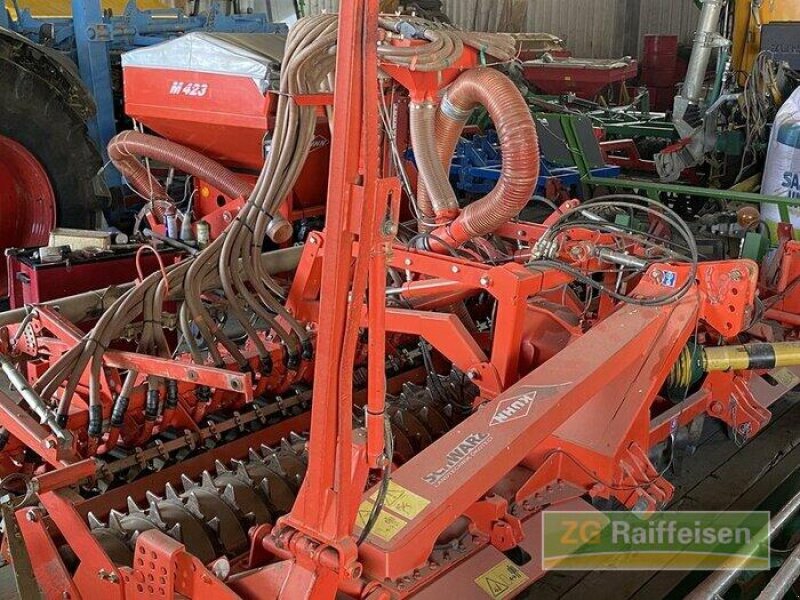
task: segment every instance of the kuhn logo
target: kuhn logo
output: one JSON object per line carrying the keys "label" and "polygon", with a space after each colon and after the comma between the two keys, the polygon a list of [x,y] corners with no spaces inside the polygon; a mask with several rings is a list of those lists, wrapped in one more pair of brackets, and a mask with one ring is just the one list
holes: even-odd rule
{"label": "kuhn logo", "polygon": [[328,146],[330,143],[329,139],[323,136],[317,135],[312,141],[310,147],[311,152],[322,149]]}
{"label": "kuhn logo", "polygon": [[186,83],[179,81],[174,81],[171,85],[169,92],[170,95],[181,95],[195,97],[201,97],[206,96],[209,90],[209,85],[205,83]]}
{"label": "kuhn logo", "polygon": [[526,417],[530,412],[532,404],[536,398],[537,392],[533,391],[516,397],[504,400],[499,403],[493,416],[489,424],[491,426],[504,424],[514,420]]}
{"label": "kuhn logo", "polygon": [[474,433],[469,435],[446,455],[444,465],[440,468],[431,472],[423,477],[424,481],[432,486],[437,487],[447,480],[483,448],[491,439],[491,435],[487,433]]}

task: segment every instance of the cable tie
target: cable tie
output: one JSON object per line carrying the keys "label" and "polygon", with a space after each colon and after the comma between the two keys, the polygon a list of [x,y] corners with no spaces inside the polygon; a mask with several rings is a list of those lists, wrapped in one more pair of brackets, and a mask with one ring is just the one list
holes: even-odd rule
{"label": "cable tie", "polygon": [[248,230],[249,230],[251,234],[254,234],[254,229],[246,222],[239,217],[237,217],[234,221],[238,222],[244,227]]}

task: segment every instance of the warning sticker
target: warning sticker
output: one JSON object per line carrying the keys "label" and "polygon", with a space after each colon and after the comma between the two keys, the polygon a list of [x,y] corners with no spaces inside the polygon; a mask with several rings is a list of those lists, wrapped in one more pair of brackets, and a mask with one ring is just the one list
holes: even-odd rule
{"label": "warning sticker", "polygon": [[773,370],[770,374],[773,378],[786,388],[793,388],[799,384],[800,384],[800,378],[789,369],[785,368]]}
{"label": "warning sticker", "polygon": [[[384,510],[382,510],[379,515],[369,535],[374,535],[385,541],[389,541],[400,531],[407,525],[407,521]],[[363,529],[369,520],[374,504],[369,500],[364,500],[359,508],[357,518],[357,526]]]}
{"label": "warning sticker", "polygon": [[501,600],[508,597],[516,590],[528,581],[529,577],[517,567],[514,563],[507,559],[504,560],[475,579],[475,583],[493,600]]}
{"label": "warning sticker", "polygon": [[[384,504],[384,507],[410,520],[416,517],[430,504],[429,500],[410,491],[393,481],[390,480]],[[372,494],[371,499],[375,500],[379,492],[377,491]]]}

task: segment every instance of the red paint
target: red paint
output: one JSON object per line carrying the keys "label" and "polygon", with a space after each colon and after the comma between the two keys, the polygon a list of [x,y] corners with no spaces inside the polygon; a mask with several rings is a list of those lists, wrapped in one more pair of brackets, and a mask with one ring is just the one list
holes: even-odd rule
{"label": "red paint", "polygon": [[[56,211],[55,195],[48,176],[44,168],[37,158],[18,142],[0,135],[0,254],[7,248],[42,246],[47,244],[50,232],[55,225]],[[8,292],[5,287],[6,273],[4,261],[0,265],[0,298]]]}

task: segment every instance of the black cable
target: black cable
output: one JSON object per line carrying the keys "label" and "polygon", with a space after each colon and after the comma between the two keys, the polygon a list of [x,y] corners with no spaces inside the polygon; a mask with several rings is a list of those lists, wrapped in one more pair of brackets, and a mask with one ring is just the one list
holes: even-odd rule
{"label": "black cable", "polygon": [[[572,217],[578,215],[586,216],[586,212],[593,208],[619,208],[642,211],[661,219],[684,237],[690,256],[691,272],[682,285],[672,293],[656,298],[642,299],[620,294],[588,276],[583,271],[564,262],[554,259],[540,259],[532,262],[531,267],[535,264],[557,269],[568,274],[586,285],[610,296],[618,301],[641,306],[660,306],[677,301],[685,295],[694,283],[698,271],[699,255],[694,237],[687,224],[673,211],[659,202],[646,197],[632,194],[621,194],[597,197],[561,215],[542,237],[539,243],[546,247],[551,246],[555,241],[556,235],[565,229],[579,227],[575,224],[569,225],[568,220]],[[601,231],[608,227],[610,235],[619,235],[620,226],[604,220],[590,226]],[[635,204],[626,200],[634,200],[651,206]],[[642,234],[643,238],[650,234]]]}
{"label": "black cable", "polygon": [[382,474],[381,485],[369,517],[357,541],[358,547],[364,542],[371,532],[375,525],[384,507],[390,481],[391,481],[391,470],[394,453],[394,441],[390,421],[386,413],[384,413],[384,432],[385,440],[384,465]]}

